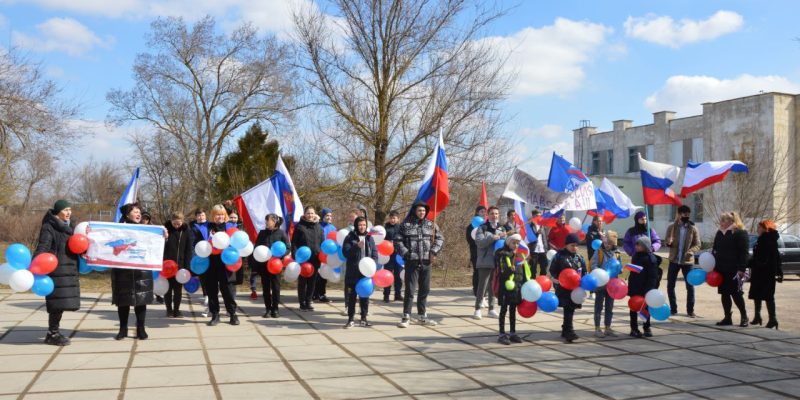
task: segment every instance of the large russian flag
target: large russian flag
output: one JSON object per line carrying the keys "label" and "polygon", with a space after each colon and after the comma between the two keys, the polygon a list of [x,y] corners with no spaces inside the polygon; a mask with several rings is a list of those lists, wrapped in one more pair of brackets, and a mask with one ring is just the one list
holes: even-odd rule
{"label": "large russian flag", "polygon": [[448,165],[442,136],[440,131],[438,142],[424,176],[417,196],[414,202],[423,201],[431,208],[426,218],[434,220],[438,214],[446,208],[449,202]]}
{"label": "large russian flag", "polygon": [[747,165],[741,161],[731,160],[726,161],[714,161],[699,163],[688,162],[680,195],[685,198],[689,194],[703,188],[722,181],[726,177],[729,172],[749,172]]}
{"label": "large russian flag", "polygon": [[681,205],[681,201],[676,195],[674,191],[670,188],[677,179],[680,172],[680,168],[672,165],[648,161],[643,158],[639,153],[638,157],[642,184],[643,194],[645,204],[649,205],[668,204]]}
{"label": "large russian flag", "polygon": [[628,218],[637,207],[633,205],[631,199],[626,195],[614,184],[607,178],[604,177],[600,187],[596,189],[597,210],[588,212],[589,215],[601,215],[606,223],[610,223],[616,218]]}

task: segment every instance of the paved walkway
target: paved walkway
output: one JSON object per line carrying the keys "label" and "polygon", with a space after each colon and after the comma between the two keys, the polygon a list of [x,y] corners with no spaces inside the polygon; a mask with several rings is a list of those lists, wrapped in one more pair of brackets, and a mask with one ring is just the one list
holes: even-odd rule
{"label": "paved walkway", "polygon": [[[85,294],[81,311],[64,315],[63,332],[72,336],[72,346],[60,348],[41,344],[48,323],[43,300],[30,294],[0,293],[0,400],[16,398],[35,399],[169,399],[306,398],[339,399],[347,398],[418,399],[451,398],[621,399],[756,398],[760,399],[797,398],[800,394],[800,329],[775,331],[762,328],[717,329],[710,319],[691,320],[680,315],[664,323],[655,323],[653,339],[594,339],[590,300],[575,316],[580,341],[567,345],[559,340],[561,313],[539,313],[529,320],[518,319],[518,331],[526,338],[524,344],[505,346],[496,343],[497,320],[486,318],[478,322],[470,318],[472,297],[468,289],[432,291],[430,313],[441,322],[435,328],[413,325],[408,329],[395,328],[401,305],[373,302],[371,310],[374,327],[343,330],[342,302],[317,306],[317,313],[297,313],[293,295],[283,296],[291,307],[282,309],[281,319],[262,319],[263,303],[239,296],[243,325],[208,327],[200,314],[202,304],[183,305],[187,318],[165,319],[162,305],[148,308],[148,340],[112,340],[117,328],[117,316],[107,294]],[[616,310],[615,329],[627,334],[627,311],[621,303]],[[333,292],[333,297],[341,299],[341,292]]]}

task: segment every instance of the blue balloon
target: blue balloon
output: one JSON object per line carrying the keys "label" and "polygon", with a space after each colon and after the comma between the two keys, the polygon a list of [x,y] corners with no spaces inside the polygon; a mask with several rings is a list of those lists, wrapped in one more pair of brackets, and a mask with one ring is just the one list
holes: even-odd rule
{"label": "blue balloon", "polygon": [[536,303],[540,310],[547,312],[552,312],[556,310],[559,303],[558,299],[554,293],[550,292],[544,292]]}
{"label": "blue balloon", "polygon": [[658,321],[663,321],[668,319],[670,315],[670,308],[669,304],[663,304],[661,307],[655,308],[648,306],[648,310],[652,318]]}
{"label": "blue balloon", "polygon": [[274,242],[271,247],[271,250],[272,256],[276,257],[281,258],[286,254],[287,249],[286,244],[281,241],[277,241],[279,242]]}
{"label": "blue balloon", "polygon": [[592,291],[596,289],[598,285],[597,279],[593,275],[587,274],[588,275],[584,275],[581,279],[580,287],[584,290],[588,291]]}
{"label": "blue balloon", "polygon": [[687,276],[686,279],[688,283],[694,286],[698,286],[703,284],[706,281],[707,273],[704,269],[696,268],[690,271]]}
{"label": "blue balloon", "polygon": [[221,259],[225,265],[229,265],[236,264],[240,258],[239,251],[231,247],[227,247],[221,254]]}
{"label": "blue balloon", "polygon": [[337,248],[337,252],[339,259],[343,262],[347,261],[345,255],[344,257],[343,251],[341,246],[338,246]]}
{"label": "blue balloon", "polygon": [[404,261],[403,257],[401,257],[398,253],[396,256],[396,261],[398,265],[403,266],[405,265],[405,261]]}
{"label": "blue balloon", "polygon": [[322,242],[320,247],[321,247],[322,252],[328,255],[331,255],[337,253],[338,245],[335,241],[330,239],[327,239]]}
{"label": "blue balloon", "polygon": [[471,225],[473,229],[478,227],[484,223],[484,218],[483,218],[479,216],[474,216],[471,221]]}
{"label": "blue balloon", "polygon": [[360,279],[356,285],[355,289],[357,294],[361,298],[368,298],[372,294],[374,290],[374,285],[371,277],[365,277]]}
{"label": "blue balloon", "polygon": [[192,277],[191,277],[189,281],[184,284],[184,288],[190,293],[194,293],[199,289],[200,283],[198,278],[194,276]]}
{"label": "blue balloon", "polygon": [[209,268],[210,262],[209,258],[193,257],[190,263],[190,268],[192,272],[198,275],[204,274]]}
{"label": "blue balloon", "polygon": [[341,265],[340,267],[334,268],[333,271],[337,273],[341,273],[342,269]]}
{"label": "blue balloon", "polygon": [[33,293],[37,295],[42,297],[50,295],[54,290],[54,282],[49,276],[45,275],[34,275],[34,281],[33,285],[31,289]]}
{"label": "blue balloon", "polygon": [[230,246],[238,250],[245,248],[249,242],[249,237],[247,233],[243,231],[237,231],[231,236],[230,241]]}
{"label": "blue balloon", "polygon": [[79,273],[84,275],[90,273],[94,269],[88,265],[86,261],[83,257],[79,257],[78,259],[79,265],[78,263],[79,269]]}
{"label": "blue balloon", "polygon": [[496,251],[502,248],[505,244],[505,240],[503,239],[499,239],[495,242],[494,246],[494,250]]}
{"label": "blue balloon", "polygon": [[93,266],[93,270],[97,272],[104,272],[108,270],[109,268],[107,267]]}
{"label": "blue balloon", "polygon": [[583,224],[582,227],[583,232],[588,232],[589,228],[590,228],[591,224]]}
{"label": "blue balloon", "polygon": [[303,246],[298,248],[295,254],[295,261],[300,264],[301,264],[309,260],[312,254],[310,248],[306,246]]}
{"label": "blue balloon", "polygon": [[591,243],[591,245],[592,249],[597,250],[602,246],[602,241],[599,239],[594,239]]}
{"label": "blue balloon", "polygon": [[152,276],[153,280],[159,279],[158,278],[160,274],[160,272],[158,271],[152,271]]}
{"label": "blue balloon", "polygon": [[618,276],[622,271],[621,263],[615,258],[607,260],[604,264],[604,268],[608,273],[610,278],[614,278]]}
{"label": "blue balloon", "polygon": [[15,243],[7,247],[5,254],[7,263],[13,268],[17,270],[27,269],[31,263],[32,257],[30,250],[25,246],[19,243]]}

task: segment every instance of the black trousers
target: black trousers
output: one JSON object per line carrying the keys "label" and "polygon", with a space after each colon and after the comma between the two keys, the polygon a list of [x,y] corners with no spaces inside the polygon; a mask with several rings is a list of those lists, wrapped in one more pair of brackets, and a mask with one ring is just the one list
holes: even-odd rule
{"label": "black trousers", "polygon": [[546,276],[549,262],[547,258],[546,253],[531,253],[530,259],[532,260],[530,265],[532,274],[536,275],[537,268],[537,264],[539,272],[538,276]]}
{"label": "black trousers", "polygon": [[316,300],[324,296],[326,296],[327,280],[321,277],[318,272],[315,273],[316,279],[313,295],[313,299]]}
{"label": "black trousers", "polygon": [[[404,268],[398,264],[394,263],[393,264],[384,266],[384,268],[392,272],[393,276],[394,276],[394,280],[393,284],[395,292],[395,296],[399,296],[401,294],[403,283],[400,277],[400,273]],[[391,286],[384,288],[384,295],[389,296],[391,292]]]}
{"label": "black trousers", "polygon": [[476,262],[477,262],[476,258],[471,258],[470,263],[471,261],[472,273],[472,286],[473,296],[477,296],[478,282],[478,271],[476,267]]}
{"label": "black trousers", "polygon": [[164,300],[166,307],[167,311],[178,310],[180,306],[182,298],[183,285],[181,284],[173,277],[168,279],[169,285],[168,291],[164,294]]}
{"label": "black trousers", "polygon": [[[130,306],[118,306],[118,314],[120,327],[120,331],[127,329],[128,325],[128,321],[130,310]],[[138,328],[142,328],[145,324],[146,312],[146,305],[142,305],[138,306],[134,306],[134,310],[136,318],[136,324]]]}
{"label": "black trousers", "polygon": [[410,315],[414,299],[414,295],[418,287],[417,310],[419,315],[426,316],[426,310],[427,298],[430,291],[431,273],[431,266],[429,262],[422,263],[418,262],[410,262],[406,262],[405,278],[406,282],[405,293],[405,297],[403,303],[404,315]]}
{"label": "black trousers", "polygon": [[[347,304],[348,321],[353,321],[355,314],[355,307],[357,294],[355,290],[355,285],[347,285],[345,289],[345,296]],[[360,314],[362,320],[366,320],[368,311],[369,303],[369,298],[359,298]]]}
{"label": "black trousers", "polygon": [[[632,331],[638,330],[638,313],[634,311],[630,311],[629,313],[630,319],[630,326]],[[650,329],[651,324],[651,320],[649,316],[648,316],[644,322],[642,327],[646,330]]]}
{"label": "black trousers", "polygon": [[266,310],[269,311],[277,311],[280,300],[280,275],[274,275],[265,270],[258,272],[260,276],[262,285],[262,294]]}
{"label": "black trousers", "polygon": [[510,333],[513,334],[517,331],[515,330],[516,322],[516,314],[517,304],[508,305],[510,304],[503,304],[501,307],[499,317],[499,330],[500,334],[505,334],[505,317],[508,312],[510,327]]}
{"label": "black trousers", "polygon": [[691,269],[692,265],[683,265],[670,262],[668,267],[667,286],[668,297],[671,311],[673,313],[677,313],[678,311],[675,289],[678,273],[680,271],[683,275],[687,292],[687,313],[693,313],[695,300],[694,286],[690,284],[686,278]]}
{"label": "black trousers", "polygon": [[49,332],[54,333],[58,333],[60,326],[60,322],[63,315],[63,311],[55,311],[49,313],[48,318],[48,326]]}
{"label": "black trousers", "polygon": [[298,279],[298,285],[297,290],[298,296],[298,300],[301,306],[304,305],[308,305],[311,303],[318,274],[318,272],[315,267],[315,272],[312,276],[307,278],[300,276]]}
{"label": "black trousers", "polygon": [[725,316],[726,319],[731,317],[732,303],[735,303],[740,313],[741,319],[747,319],[747,314],[745,306],[745,303],[742,292],[738,291],[731,295],[725,294],[721,294],[721,300]]}
{"label": "black trousers", "polygon": [[222,294],[225,307],[229,315],[235,315],[237,306],[234,295],[235,291],[233,285],[229,283],[226,271],[223,267],[216,270],[210,270],[206,277],[206,289],[209,300],[208,299],[209,312],[214,315],[219,314],[220,309],[219,298],[219,294]]}
{"label": "black trousers", "polygon": [[562,333],[573,332],[574,330],[573,321],[575,309],[572,307],[563,307],[563,314]]}

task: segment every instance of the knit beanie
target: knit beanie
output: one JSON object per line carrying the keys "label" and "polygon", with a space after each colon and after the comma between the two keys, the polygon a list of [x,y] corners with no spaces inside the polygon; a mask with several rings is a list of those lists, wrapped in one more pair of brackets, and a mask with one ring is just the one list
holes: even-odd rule
{"label": "knit beanie", "polygon": [[55,202],[55,203],[51,211],[52,214],[55,215],[59,214],[61,211],[67,208],[71,208],[71,204],[66,200],[64,199],[60,199]]}
{"label": "knit beanie", "polygon": [[636,243],[644,248],[649,252],[652,248],[652,244],[650,238],[646,236],[641,236],[637,239]]}
{"label": "knit beanie", "polygon": [[322,219],[327,215],[332,213],[332,210],[329,208],[324,208],[321,210],[320,217]]}
{"label": "knit beanie", "polygon": [[577,234],[573,233],[571,233],[566,236],[566,238],[565,245],[574,244],[578,244],[580,240]]}

